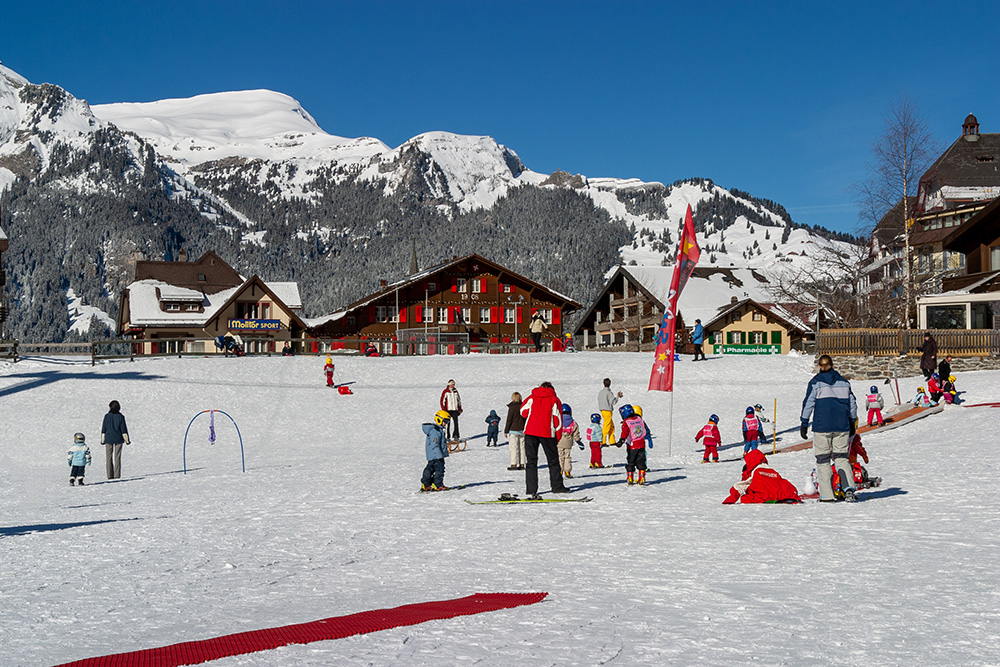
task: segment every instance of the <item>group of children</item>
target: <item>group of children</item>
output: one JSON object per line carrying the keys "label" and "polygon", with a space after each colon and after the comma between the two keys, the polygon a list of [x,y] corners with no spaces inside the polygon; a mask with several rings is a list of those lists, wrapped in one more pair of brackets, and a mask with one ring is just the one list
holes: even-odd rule
{"label": "group of children", "polygon": [[926,393],[923,387],[918,387],[917,393],[912,402],[915,406],[922,407],[930,407],[938,405],[942,399],[948,404],[957,403],[957,390],[955,384],[956,379],[954,375],[950,375],[942,382],[938,373],[934,373],[928,380]]}
{"label": "group of children", "polygon": [[[771,422],[763,413],[763,408],[759,403],[752,407],[748,406],[745,411],[745,415],[742,421],[742,428],[744,447],[744,456],[751,451],[758,449],[759,445],[767,443],[763,425]],[[721,436],[718,429],[719,417],[713,413],[709,418],[708,423],[695,435],[695,442],[701,441],[705,448],[702,463],[719,462],[718,448],[721,443]]]}

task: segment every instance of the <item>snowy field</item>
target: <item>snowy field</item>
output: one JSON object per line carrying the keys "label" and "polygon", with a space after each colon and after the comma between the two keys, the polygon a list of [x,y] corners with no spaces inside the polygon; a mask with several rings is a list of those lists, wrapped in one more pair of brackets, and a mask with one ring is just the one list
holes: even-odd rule
{"label": "snowy field", "polygon": [[[714,411],[726,442],[740,440],[739,421],[747,404],[778,402],[780,445],[797,441],[798,411],[812,368],[809,358],[719,358],[679,364],[672,455],[667,457],[668,396],[645,392],[651,357],[623,352],[407,359],[337,358],[337,381],[355,380],[353,396],[341,396],[323,386],[322,358],[158,359],[97,365],[69,360],[28,360],[0,367],[0,392],[6,423],[0,470],[0,664],[42,665],[479,592],[548,591],[549,598],[535,605],[220,660],[217,665],[596,665],[600,664],[983,665],[1000,663],[1000,515],[996,409],[952,407],[900,429],[865,436],[872,473],[886,482],[854,505],[722,506],[740,464],[703,465],[692,437]],[[503,415],[510,395],[549,380],[585,423],[604,376],[643,409],[655,439],[648,486],[628,488],[621,468],[589,470],[589,453],[575,449],[573,489],[596,500],[586,504],[471,506],[463,502],[524,492],[523,473],[507,472],[508,448],[486,449],[484,419],[491,408]],[[425,457],[420,422],[429,421],[447,379],[455,378],[466,408],[460,424],[470,448],[447,459],[446,483],[468,488],[441,494],[417,494]],[[122,480],[106,482],[99,428],[110,399],[120,400],[134,443],[124,451]],[[245,442],[247,473],[241,473],[238,440],[227,419],[216,419],[217,443],[209,446],[207,416],[191,427],[186,476],[181,473],[183,436],[192,416],[212,407],[235,417]],[[84,431],[95,455],[84,488],[69,488],[66,452],[75,431]],[[1000,372],[962,373],[958,383],[968,403],[1000,400]],[[773,466],[799,488],[813,466],[809,451],[773,456]],[[623,462],[625,450],[605,449],[605,463]],[[904,397],[912,396],[918,381],[900,381]],[[855,382],[859,397],[869,384]]]}

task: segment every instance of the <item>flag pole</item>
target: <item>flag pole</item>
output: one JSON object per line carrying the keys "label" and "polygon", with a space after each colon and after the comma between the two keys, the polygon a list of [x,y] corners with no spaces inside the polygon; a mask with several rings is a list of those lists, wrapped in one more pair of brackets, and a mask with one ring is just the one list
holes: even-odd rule
{"label": "flag pole", "polygon": [[772,423],[773,425],[772,448],[772,454],[776,454],[776,427],[777,413],[776,408],[777,404],[777,400],[775,397],[774,404],[774,412],[772,413],[774,418]]}
{"label": "flag pole", "polygon": [[674,391],[669,392],[670,399],[668,423],[667,455],[669,459],[671,457],[672,441],[673,410],[674,406]]}

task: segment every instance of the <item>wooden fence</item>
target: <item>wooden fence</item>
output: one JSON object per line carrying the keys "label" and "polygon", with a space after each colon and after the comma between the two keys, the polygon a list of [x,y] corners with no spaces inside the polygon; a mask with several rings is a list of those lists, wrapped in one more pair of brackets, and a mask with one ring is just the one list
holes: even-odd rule
{"label": "wooden fence", "polygon": [[1000,356],[1000,330],[993,329],[975,330],[911,330],[889,329],[836,329],[820,331],[817,336],[816,354],[842,355],[889,356],[919,356],[925,333],[930,333],[938,344],[938,359],[948,354],[958,357],[981,356]]}

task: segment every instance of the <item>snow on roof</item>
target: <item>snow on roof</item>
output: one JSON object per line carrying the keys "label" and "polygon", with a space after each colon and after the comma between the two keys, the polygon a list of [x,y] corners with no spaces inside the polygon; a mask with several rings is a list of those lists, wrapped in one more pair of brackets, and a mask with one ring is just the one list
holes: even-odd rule
{"label": "snow on roof", "polygon": [[[205,322],[213,318],[229,299],[243,288],[245,284],[210,294],[205,294],[197,291],[170,285],[161,281],[149,279],[134,282],[128,286],[129,295],[130,325],[137,326],[173,325],[178,326],[203,326]],[[264,283],[289,309],[302,309],[297,283],[292,282]],[[197,295],[204,308],[204,312],[167,311],[161,310],[160,301],[192,301],[192,295]]]}
{"label": "snow on roof", "polygon": [[290,309],[302,309],[302,303],[297,282],[267,282],[266,285],[274,294],[279,299]]}
{"label": "snow on roof", "polygon": [[161,300],[180,301],[194,301],[201,302],[204,298],[204,294],[199,290],[195,290],[168,284],[164,284],[159,289],[160,296]]}
{"label": "snow on roof", "polygon": [[347,311],[339,311],[322,317],[316,318],[302,318],[303,322],[307,325],[308,328],[313,328],[331,322],[337,321],[341,319],[345,316]]}
{"label": "snow on roof", "polygon": [[2,228],[0,228],[0,239],[6,240],[8,238]]}

